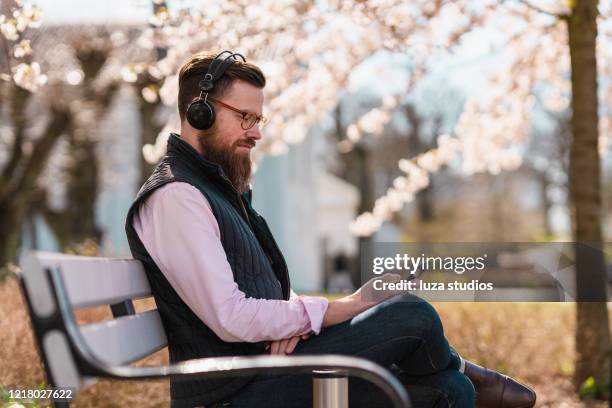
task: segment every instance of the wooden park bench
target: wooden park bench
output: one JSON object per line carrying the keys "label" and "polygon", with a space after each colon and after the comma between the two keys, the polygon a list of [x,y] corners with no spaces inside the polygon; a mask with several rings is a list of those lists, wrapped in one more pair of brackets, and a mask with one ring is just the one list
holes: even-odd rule
{"label": "wooden park bench", "polygon": [[[340,355],[328,355],[224,357],[194,359],[162,366],[136,366],[130,365],[167,346],[167,338],[157,309],[136,313],[132,300],[152,297],[151,290],[142,264],[138,260],[88,257],[45,252],[29,252],[22,258],[18,277],[28,308],[35,338],[44,366],[49,387],[69,387],[76,392],[102,378],[121,380],[146,380],[200,378],[223,378],[262,373],[273,374],[288,374],[311,373],[313,378],[313,406],[323,408],[348,407],[348,376],[355,376],[370,381],[386,392],[395,407],[411,407],[404,387],[388,370],[368,360]],[[114,319],[79,325],[75,319],[74,310],[109,304]],[[54,407],[70,407],[70,401],[54,401]]]}

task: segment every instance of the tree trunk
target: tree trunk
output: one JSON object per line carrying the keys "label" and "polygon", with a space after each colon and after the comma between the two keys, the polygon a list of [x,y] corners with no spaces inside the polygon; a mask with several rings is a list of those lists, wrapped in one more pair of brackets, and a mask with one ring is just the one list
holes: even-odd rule
{"label": "tree trunk", "polygon": [[[147,144],[154,144],[158,135],[163,127],[155,123],[155,115],[161,103],[159,99],[153,103],[149,103],[142,97],[141,90],[146,86],[150,84],[154,85],[159,89],[162,84],[158,79],[154,79],[149,74],[144,74],[144,80],[136,84],[137,97],[139,98],[139,102],[140,124],[141,128],[140,135],[140,147],[145,146]],[[153,171],[155,164],[148,163],[145,159],[142,153],[139,155],[140,175],[140,184],[144,184]],[[154,14],[167,9],[167,1],[152,1],[153,13]],[[156,60],[158,61],[166,57],[167,53],[167,48],[158,45],[155,49],[156,53]],[[155,36],[159,35],[159,28],[152,26]]]}
{"label": "tree trunk", "polygon": [[0,235],[2,238],[0,248],[0,283],[6,276],[6,267],[8,263],[16,262],[17,253],[21,237],[21,226],[25,216],[24,212],[14,206],[14,202],[4,202],[0,204]]}
{"label": "tree trunk", "polygon": [[[425,136],[422,132],[422,124],[423,120],[416,111],[415,107],[409,104],[405,108],[405,114],[411,126],[411,131],[407,138],[408,144],[408,153],[412,158],[433,148],[433,144],[425,141]],[[435,202],[434,195],[434,182],[433,177],[430,177],[430,182],[426,188],[418,192],[415,199],[418,216],[420,221],[419,226],[419,240],[425,240],[426,238],[422,233],[420,226],[433,221],[435,216],[434,207]],[[436,135],[440,128],[441,118],[436,116],[433,131]]]}
{"label": "tree trunk", "polygon": [[[340,177],[358,188],[360,195],[360,199],[357,211],[358,214],[371,210],[374,205],[374,186],[370,161],[370,153],[368,147],[356,142],[351,151],[341,156],[343,163],[343,168]],[[352,282],[356,288],[362,285],[360,260],[362,251],[369,248],[372,243],[372,236],[360,236],[358,242],[358,254],[352,262],[350,267]],[[342,116],[341,103],[339,103],[335,112],[335,117],[336,137],[340,140],[345,139],[346,134],[346,130],[342,124]]]}
{"label": "tree trunk", "polygon": [[74,161],[68,170],[68,180],[66,206],[62,211],[54,211],[48,208],[43,209],[43,214],[58,240],[61,250],[68,250],[72,244],[78,244],[90,239],[99,244],[102,233],[95,221],[95,205],[98,194],[99,180],[99,166],[95,151],[97,142],[90,140],[83,140],[76,142],[72,139],[70,149],[70,155]]}
{"label": "tree trunk", "polygon": [[534,172],[538,182],[540,189],[541,200],[542,220],[544,232],[547,239],[553,235],[552,226],[550,220],[550,214],[552,207],[552,203],[548,193],[549,188],[551,184],[545,171],[539,172]]}
{"label": "tree trunk", "polygon": [[[360,200],[357,213],[361,214],[367,211],[371,211],[374,206],[374,187],[372,173],[370,166],[370,152],[366,146],[356,145],[353,150],[348,154],[347,161],[352,164],[353,168],[347,175],[348,180],[358,187],[360,194]],[[358,256],[355,261],[354,267],[351,271],[353,287],[359,287],[364,283],[361,278],[361,266],[359,262],[361,258],[363,250],[371,251],[373,243],[373,236],[360,236],[358,242]]]}
{"label": "tree trunk", "polygon": [[576,0],[572,12],[567,21],[571,62],[572,98],[572,141],[570,149],[570,195],[576,256],[577,309],[576,334],[576,365],[574,379],[574,386],[578,387],[592,376],[602,391],[609,378],[609,368],[608,351],[610,338],[606,302],[606,282],[605,263],[602,251],[600,161],[598,151],[598,115],[596,49],[598,0]]}
{"label": "tree trunk", "polygon": [[[16,261],[21,237],[21,229],[33,200],[32,196],[36,188],[36,183],[47,162],[52,150],[60,136],[72,124],[68,112],[55,109],[51,109],[51,119],[41,137],[34,139],[26,138],[25,128],[28,124],[24,113],[30,93],[19,88],[14,88],[11,92],[11,109],[10,113],[12,126],[14,127],[15,137],[14,143],[10,150],[9,157],[0,177],[0,238],[0,270],[8,263]],[[26,140],[31,141],[33,146],[29,154],[25,154],[23,145]]]}

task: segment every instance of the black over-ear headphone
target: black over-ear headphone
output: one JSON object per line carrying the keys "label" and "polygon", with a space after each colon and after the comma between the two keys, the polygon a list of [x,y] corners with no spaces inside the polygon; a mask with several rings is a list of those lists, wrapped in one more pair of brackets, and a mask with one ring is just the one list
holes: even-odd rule
{"label": "black over-ear headphone", "polygon": [[[208,94],[214,87],[216,81],[222,77],[225,72],[233,63],[237,61],[236,56],[242,58],[243,62],[246,62],[245,56],[226,50],[217,55],[210,65],[203,79],[199,81],[198,86],[200,90],[200,94],[194,101],[190,103],[187,109],[186,116],[189,123],[192,127],[201,130],[209,129],[213,125],[215,118],[215,111],[213,107],[207,100]],[[221,57],[227,53],[231,54],[224,58]]]}

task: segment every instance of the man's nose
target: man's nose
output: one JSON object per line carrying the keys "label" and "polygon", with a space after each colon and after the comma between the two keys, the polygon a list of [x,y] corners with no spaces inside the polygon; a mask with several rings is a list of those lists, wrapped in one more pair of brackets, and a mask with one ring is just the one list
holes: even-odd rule
{"label": "man's nose", "polygon": [[262,137],[261,130],[260,130],[258,125],[256,124],[246,132],[246,135],[250,138],[256,140],[260,140]]}

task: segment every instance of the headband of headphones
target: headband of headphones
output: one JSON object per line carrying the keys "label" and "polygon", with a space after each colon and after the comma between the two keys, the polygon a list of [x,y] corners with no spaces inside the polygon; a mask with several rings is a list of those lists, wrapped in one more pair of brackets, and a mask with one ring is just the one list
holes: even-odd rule
{"label": "headband of headphones", "polygon": [[[203,92],[210,92],[214,87],[215,82],[222,77],[225,72],[233,63],[237,61],[237,57],[242,58],[243,62],[247,62],[245,58],[242,54],[232,52],[228,50],[225,50],[217,55],[210,65],[203,79],[198,84],[199,89]],[[222,60],[222,56],[228,53],[230,54]]]}

